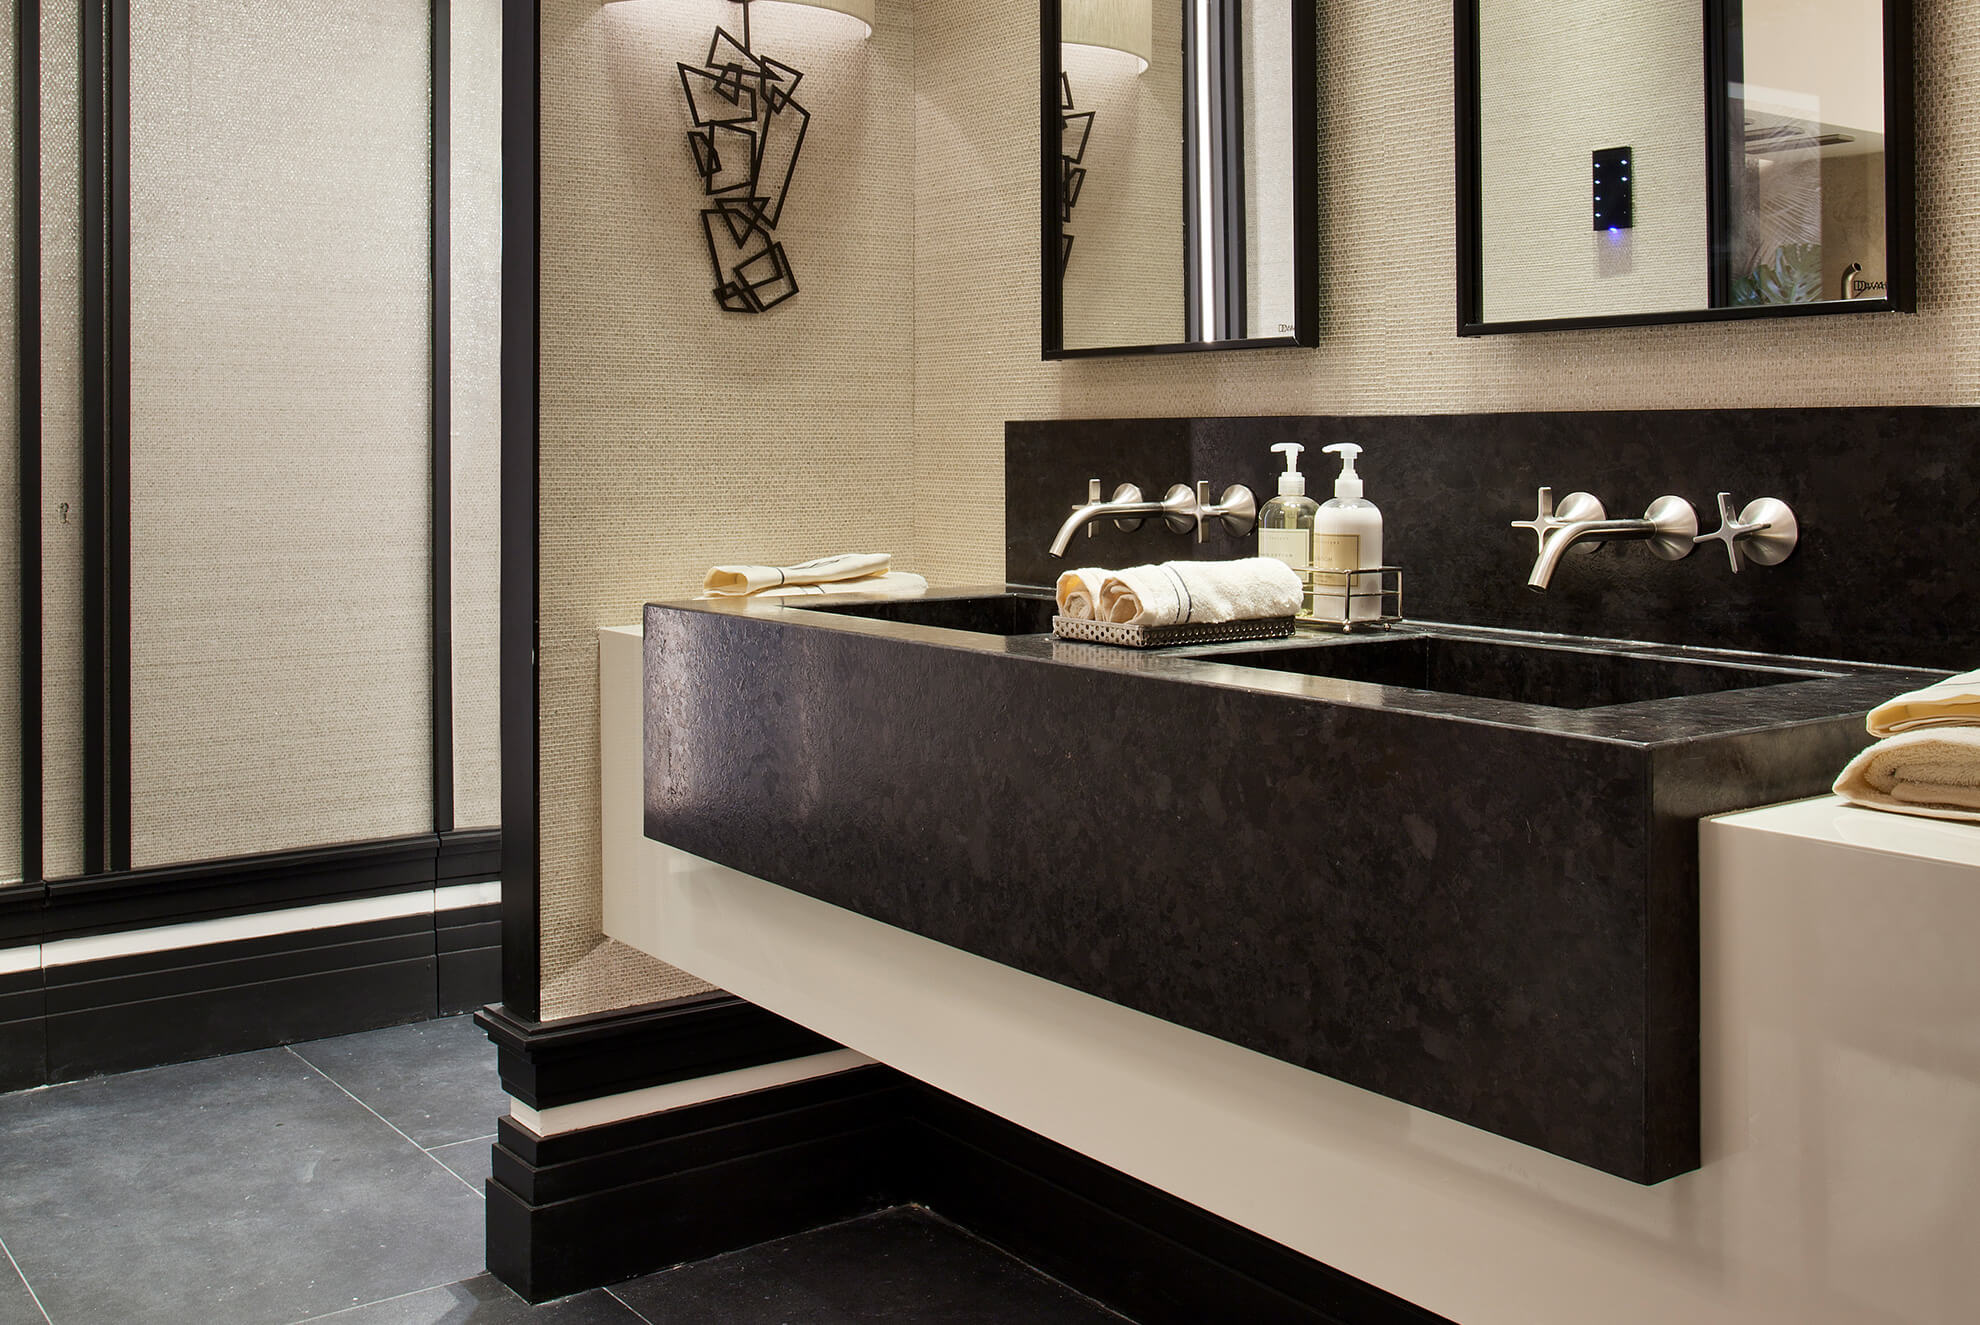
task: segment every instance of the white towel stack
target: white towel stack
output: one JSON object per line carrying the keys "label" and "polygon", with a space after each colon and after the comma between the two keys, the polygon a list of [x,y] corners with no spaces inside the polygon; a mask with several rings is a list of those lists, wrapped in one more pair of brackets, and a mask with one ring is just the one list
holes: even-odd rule
{"label": "white towel stack", "polygon": [[812,596],[829,594],[882,598],[916,597],[926,592],[927,582],[923,576],[890,570],[891,554],[839,554],[784,567],[749,565],[723,565],[710,569],[705,576],[703,598]]}
{"label": "white towel stack", "polygon": [[1871,734],[1883,738],[1857,755],[1837,778],[1833,790],[1848,801],[1880,809],[1929,817],[1980,822],[1980,669],[1895,698],[1871,711],[1866,722]]}
{"label": "white towel stack", "polygon": [[1295,616],[1300,609],[1305,588],[1298,574],[1274,558],[1252,558],[1222,562],[1177,561],[1113,571],[1089,568],[1066,572],[1059,577],[1057,593],[1058,608],[1063,615],[1121,624],[1152,626],[1211,623]]}

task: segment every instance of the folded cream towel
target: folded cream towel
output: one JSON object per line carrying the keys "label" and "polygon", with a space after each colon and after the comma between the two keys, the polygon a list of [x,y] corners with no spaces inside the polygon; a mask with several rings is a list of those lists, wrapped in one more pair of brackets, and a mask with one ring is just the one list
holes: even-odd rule
{"label": "folded cream towel", "polygon": [[1922,728],[1980,724],[1980,669],[1952,677],[1928,687],[1897,696],[1869,712],[1867,724],[1871,733],[1881,737]]}
{"label": "folded cream towel", "polygon": [[1980,822],[1980,726],[1905,732],[1878,742],[1857,755],[1836,780],[1833,791],[1851,802],[1876,808],[1929,817]]}
{"label": "folded cream towel", "polygon": [[[765,589],[751,596],[761,599],[782,599],[798,597],[826,596],[892,599],[920,597],[926,593],[929,584],[922,575],[891,571],[858,579],[816,584],[788,584]],[[704,593],[702,599],[733,596]]]}
{"label": "folded cream towel", "polygon": [[1116,571],[1105,579],[1097,606],[1100,619],[1120,624],[1159,626],[1192,623],[1200,624],[1292,616],[1299,612],[1304,592],[1303,580],[1288,565],[1273,558],[1253,558],[1222,562],[1177,561]]}
{"label": "folded cream towel", "polygon": [[1064,572],[1058,577],[1056,591],[1057,606],[1060,614],[1073,618],[1087,620],[1098,618],[1097,608],[1105,578],[1111,573],[1101,568],[1082,568]]}
{"label": "folded cream towel", "polygon": [[887,572],[891,559],[890,554],[840,554],[816,559],[787,567],[744,565],[725,565],[712,568],[704,579],[704,594],[711,597],[745,596],[785,585],[806,585],[862,578]]}

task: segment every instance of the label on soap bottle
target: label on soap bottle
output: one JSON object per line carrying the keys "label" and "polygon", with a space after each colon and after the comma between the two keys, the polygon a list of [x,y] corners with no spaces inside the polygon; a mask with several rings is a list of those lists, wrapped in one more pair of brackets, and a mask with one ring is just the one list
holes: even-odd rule
{"label": "label on soap bottle", "polygon": [[1303,574],[1310,564],[1312,532],[1307,529],[1270,529],[1261,527],[1258,531],[1260,556],[1276,559]]}
{"label": "label on soap bottle", "polygon": [[1313,537],[1314,565],[1319,568],[1336,569],[1359,569],[1362,564],[1360,554],[1360,534],[1315,533]]}

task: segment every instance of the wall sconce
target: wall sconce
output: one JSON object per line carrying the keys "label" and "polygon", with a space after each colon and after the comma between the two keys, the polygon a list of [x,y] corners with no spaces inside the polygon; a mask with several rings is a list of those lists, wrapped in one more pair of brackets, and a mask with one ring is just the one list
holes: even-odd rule
{"label": "wall sconce", "polygon": [[[677,63],[693,123],[687,139],[710,206],[700,211],[704,238],[716,283],[711,293],[723,310],[759,314],[795,295],[799,288],[785,248],[775,235],[811,116],[793,96],[804,75],[788,64],[757,54],[751,45],[750,0],[738,0],[742,8],[741,39],[718,26],[703,65]],[[870,33],[875,0],[772,0],[829,9],[859,20]]]}
{"label": "wall sconce", "polygon": [[1148,67],[1153,53],[1151,0],[1060,0],[1061,44],[1092,46],[1135,56],[1143,73]]}

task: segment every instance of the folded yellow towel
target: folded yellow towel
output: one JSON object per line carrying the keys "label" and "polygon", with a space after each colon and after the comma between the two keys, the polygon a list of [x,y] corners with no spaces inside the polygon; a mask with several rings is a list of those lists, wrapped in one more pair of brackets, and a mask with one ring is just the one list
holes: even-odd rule
{"label": "folded yellow towel", "polygon": [[1881,741],[1858,754],[1837,778],[1833,790],[1853,803],[1919,816],[1980,822],[1980,725],[1901,733]]}
{"label": "folded yellow towel", "polygon": [[1128,568],[1106,576],[1096,605],[1099,619],[1113,623],[1147,626],[1214,623],[1295,616],[1300,609],[1306,589],[1300,575],[1275,558],[1252,558],[1220,562],[1178,561]]}
{"label": "folded yellow towel", "polygon": [[1058,578],[1056,586],[1057,607],[1060,614],[1077,619],[1089,620],[1098,618],[1097,607],[1108,571],[1100,568],[1081,568],[1062,573]]}
{"label": "folded yellow towel", "polygon": [[1868,716],[1868,730],[1880,737],[1923,728],[1980,724],[1980,669],[1951,677],[1928,687],[1896,697],[1872,710]]}
{"label": "folded yellow towel", "polygon": [[819,558],[787,567],[748,565],[722,565],[709,570],[704,581],[704,594],[710,597],[745,596],[788,585],[808,585],[856,579],[882,574],[890,568],[891,554],[842,554]]}

